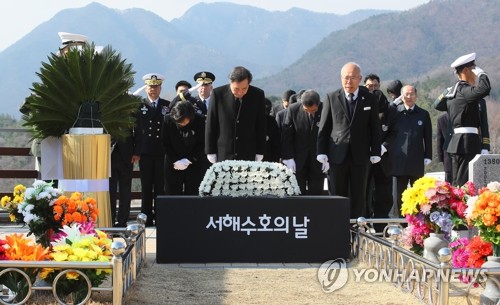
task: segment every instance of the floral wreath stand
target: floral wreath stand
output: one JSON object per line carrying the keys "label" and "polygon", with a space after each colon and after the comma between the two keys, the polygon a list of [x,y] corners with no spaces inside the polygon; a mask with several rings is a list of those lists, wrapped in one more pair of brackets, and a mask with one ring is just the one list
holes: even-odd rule
{"label": "floral wreath stand", "polygon": [[59,180],[59,187],[66,192],[81,192],[90,197],[95,198],[98,206],[99,214],[96,226],[102,228],[111,227],[111,218],[109,192],[110,160],[110,154],[111,140],[109,134],[102,134],[102,128],[71,128],[70,134],[66,134],[61,137],[62,147],[62,156],[63,180]]}

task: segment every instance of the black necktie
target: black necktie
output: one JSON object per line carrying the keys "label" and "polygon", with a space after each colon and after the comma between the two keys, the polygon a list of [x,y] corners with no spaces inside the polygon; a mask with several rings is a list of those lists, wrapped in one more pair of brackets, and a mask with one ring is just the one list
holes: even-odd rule
{"label": "black necktie", "polygon": [[354,94],[352,93],[350,93],[348,99],[349,108],[350,114],[351,119],[354,113],[355,107],[355,103]]}
{"label": "black necktie", "polygon": [[156,109],[156,102],[153,102],[152,105],[153,108]]}
{"label": "black necktie", "polygon": [[234,107],[235,113],[238,114],[241,104],[241,100],[238,98],[235,99]]}
{"label": "black necktie", "polygon": [[314,114],[310,113],[308,113],[309,124],[311,129],[313,128],[314,122]]}

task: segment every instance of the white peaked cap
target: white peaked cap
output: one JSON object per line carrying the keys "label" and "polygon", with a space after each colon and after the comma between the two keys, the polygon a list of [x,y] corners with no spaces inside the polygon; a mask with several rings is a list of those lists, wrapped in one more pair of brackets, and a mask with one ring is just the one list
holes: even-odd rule
{"label": "white peaked cap", "polygon": [[84,35],[79,34],[75,34],[66,32],[58,32],[58,34],[62,42],[62,44],[65,44],[77,42],[83,43],[81,42],[86,42],[88,41],[88,37]]}
{"label": "white peaked cap", "polygon": [[476,59],[476,53],[472,53],[465,55],[461,56],[454,61],[450,66],[453,68],[455,68],[463,65],[473,61]]}

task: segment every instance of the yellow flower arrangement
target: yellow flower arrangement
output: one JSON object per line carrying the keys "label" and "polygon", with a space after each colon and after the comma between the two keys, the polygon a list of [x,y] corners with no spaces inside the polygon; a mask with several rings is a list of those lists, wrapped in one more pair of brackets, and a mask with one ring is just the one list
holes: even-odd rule
{"label": "yellow flower arrangement", "polygon": [[18,211],[17,210],[18,205],[24,201],[24,194],[26,190],[25,186],[21,184],[19,184],[14,187],[13,194],[13,199],[9,196],[5,196],[1,198],[1,205],[3,209],[7,209],[9,213],[9,217],[11,222],[14,222],[19,215]]}
{"label": "yellow flower arrangement", "polygon": [[426,191],[431,188],[435,188],[436,181],[435,177],[425,176],[415,181],[411,188],[407,188],[402,195],[402,199],[401,214],[404,216],[408,214],[413,215],[418,214],[420,206],[424,206],[430,204],[430,200],[426,195]]}
{"label": "yellow flower arrangement", "polygon": [[[112,240],[103,232],[94,228],[94,223],[81,224],[75,223],[70,226],[65,225],[52,244],[52,250],[51,257],[54,261],[65,262],[63,261],[78,262],[108,262],[112,259],[111,246]],[[64,296],[71,294],[75,294],[78,302],[82,300],[87,293],[87,286],[84,279],[76,272],[67,272],[64,278],[59,280],[56,286],[56,290]],[[82,269],[81,271],[87,276],[94,287],[99,286],[109,275],[113,269]],[[50,268],[45,268],[40,273],[40,278],[50,282],[52,282],[61,270]]]}

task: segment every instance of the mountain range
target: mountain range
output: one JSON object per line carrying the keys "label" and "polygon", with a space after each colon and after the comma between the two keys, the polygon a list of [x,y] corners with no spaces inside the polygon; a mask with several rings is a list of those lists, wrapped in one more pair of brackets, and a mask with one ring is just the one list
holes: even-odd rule
{"label": "mountain range", "polygon": [[217,77],[215,84],[224,84],[231,68],[237,65],[249,67],[256,79],[271,75],[287,67],[331,33],[375,15],[388,12],[383,10],[362,10],[343,15],[320,13],[294,8],[284,12],[272,12],[250,6],[220,3],[199,3],[190,8],[182,17],[168,22],[152,12],[140,9],[115,10],[94,2],[82,8],[62,10],[51,19],[41,24],[27,35],[0,53],[0,89],[3,108],[0,112],[16,117],[20,116],[18,109],[24,98],[30,94],[29,88],[39,80],[36,74],[51,52],[55,53],[61,44],[57,32],[69,32],[87,35],[97,45],[110,45],[121,53],[123,58],[132,64],[135,72],[136,88],[142,86],[142,75],[153,72],[164,74],[166,78],[161,95],[168,97],[173,95],[174,85],[178,80],[185,79],[192,82],[195,73],[204,69],[213,72]]}

